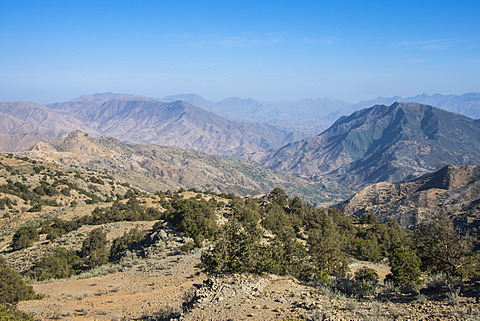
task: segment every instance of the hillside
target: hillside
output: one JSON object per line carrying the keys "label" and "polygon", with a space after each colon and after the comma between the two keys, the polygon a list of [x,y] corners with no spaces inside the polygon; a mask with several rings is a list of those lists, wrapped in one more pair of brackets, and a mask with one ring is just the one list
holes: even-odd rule
{"label": "hillside", "polygon": [[447,164],[472,165],[480,163],[480,121],[429,106],[413,103],[395,103],[390,106],[379,105],[353,113],[347,117],[342,117],[320,135],[286,145],[268,158],[265,163],[267,167],[284,172],[301,175],[332,178],[347,186],[358,188],[381,181],[396,182],[413,178],[441,168]]}
{"label": "hillside", "polygon": [[[160,192],[153,194],[143,193],[122,199],[111,200],[90,206],[86,204],[60,206],[8,232],[0,241],[1,264],[33,281],[33,290],[43,296],[17,303],[17,308],[39,319],[112,320],[226,320],[230,319],[287,320],[315,320],[319,318],[334,320],[372,319],[384,314],[400,320],[416,320],[423,319],[450,320],[453,313],[473,320],[480,315],[475,302],[479,287],[469,282],[451,283],[445,275],[452,277],[462,269],[449,270],[440,266],[443,278],[428,278],[426,284],[419,287],[420,274],[411,279],[399,278],[395,264],[380,264],[400,250],[404,253],[415,253],[404,247],[413,244],[409,233],[397,225],[373,223],[365,224],[344,216],[336,209],[329,210],[313,208],[297,197],[291,198],[282,190],[276,189],[261,198],[242,198],[212,193],[186,192]],[[475,270],[475,253],[468,247],[468,252],[455,258],[455,263],[471,264]],[[15,170],[33,162],[11,156]],[[439,266],[425,259],[422,272]],[[40,169],[33,177],[51,176],[46,169]],[[8,288],[2,297],[7,299],[14,289]],[[419,263],[413,262],[413,266],[420,272]],[[107,185],[120,183],[110,180]],[[410,290],[416,284],[418,291]]]}
{"label": "hillside", "polygon": [[50,144],[40,143],[29,150],[20,154],[33,158],[61,164],[66,164],[107,171],[120,179],[145,190],[151,191],[182,188],[189,189],[208,190],[225,193],[236,193],[240,195],[265,193],[276,187],[281,187],[294,195],[300,195],[313,203],[329,202],[348,197],[350,190],[332,182],[325,180],[318,182],[311,182],[284,174],[278,174],[254,162],[237,159],[211,155],[192,150],[184,150],[177,147],[152,145],[126,144],[110,137],[91,137],[82,132],[76,131],[57,139]]}
{"label": "hillside", "polygon": [[409,182],[395,184],[389,183],[378,183],[364,188],[339,206],[346,215],[359,217],[365,214],[373,214],[379,217],[382,222],[386,222],[388,218],[393,218],[405,226],[413,225],[426,221],[439,214],[445,214],[454,215],[462,225],[480,226],[480,166],[460,166],[448,165],[440,170]]}
{"label": "hillside", "polygon": [[22,151],[40,142],[49,142],[55,139],[57,137],[44,134],[23,134],[13,135],[2,133],[0,133],[0,151],[10,153]]}
{"label": "hillside", "polygon": [[134,195],[140,192],[137,188],[131,189],[129,185],[121,181],[117,182],[111,175],[91,169],[85,169],[76,167],[62,166],[49,162],[45,162],[11,154],[0,153],[0,237],[8,235],[11,230],[27,222],[36,220],[52,213],[59,214],[64,212],[64,208],[72,210],[76,209],[77,214],[82,213],[81,207],[93,209],[92,204],[122,199],[125,194]]}

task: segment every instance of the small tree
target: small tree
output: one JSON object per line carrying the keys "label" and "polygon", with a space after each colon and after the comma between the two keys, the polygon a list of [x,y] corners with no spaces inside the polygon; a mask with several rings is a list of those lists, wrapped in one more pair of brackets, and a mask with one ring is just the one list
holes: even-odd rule
{"label": "small tree", "polygon": [[109,258],[110,252],[108,246],[108,242],[106,238],[106,234],[100,227],[91,231],[87,237],[83,242],[81,252],[86,264],[90,267],[95,267],[107,263]]}
{"label": "small tree", "polygon": [[392,273],[389,277],[393,281],[395,285],[404,288],[402,289],[414,288],[422,283],[420,266],[421,262],[414,251],[410,249],[406,248],[398,248],[394,250],[389,259]]}
{"label": "small tree", "polygon": [[364,266],[355,272],[354,277],[355,280],[359,282],[364,282],[373,284],[377,284],[379,279],[379,276],[375,269],[369,268]]}
{"label": "small tree", "polygon": [[448,275],[466,277],[475,272],[475,259],[473,251],[473,238],[467,235],[462,235],[461,231],[455,227],[452,220],[448,215],[443,214],[438,216],[429,223],[423,224],[416,230],[417,250],[422,261],[422,266],[426,271],[446,273]]}

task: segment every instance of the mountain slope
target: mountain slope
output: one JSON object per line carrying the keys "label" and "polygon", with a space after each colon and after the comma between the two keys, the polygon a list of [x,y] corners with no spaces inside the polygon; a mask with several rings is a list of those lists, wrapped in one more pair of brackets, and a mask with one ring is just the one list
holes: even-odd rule
{"label": "mountain slope", "polygon": [[274,150],[287,143],[294,141],[297,137],[294,133],[264,124],[250,124],[229,120],[207,111],[184,102],[178,101],[166,103],[147,98],[131,97],[101,97],[97,99],[91,96],[86,96],[73,101],[48,105],[55,108],[72,112],[76,110],[76,115],[85,122],[85,124],[104,135],[111,136],[128,142],[179,146],[183,148],[190,148],[213,154],[258,159],[262,157],[265,152]]}
{"label": "mountain slope", "polygon": [[63,164],[82,166],[99,170],[105,170],[114,175],[121,181],[127,181],[132,185],[148,191],[184,188],[188,189],[209,190],[225,193],[231,192],[243,195],[249,194],[253,195],[269,192],[276,187],[281,187],[289,193],[302,196],[314,203],[326,202],[344,199],[350,194],[349,190],[326,180],[314,183],[298,178],[283,174],[278,174],[254,162],[209,155],[196,151],[164,146],[127,144],[109,137],[91,137],[80,131],[74,131],[56,140],[50,144],[40,143],[22,154],[28,157]]}
{"label": "mountain slope", "polygon": [[327,177],[335,179],[345,185],[357,188],[373,183],[383,181],[394,182],[413,178],[438,169],[448,164],[468,165],[480,163],[480,121],[429,106],[413,103],[395,103],[390,106],[379,105],[356,112],[347,117],[342,117],[320,135],[287,145],[282,148],[268,158],[265,164],[272,169],[295,174]]}
{"label": "mountain slope", "polygon": [[369,213],[377,215],[383,223],[389,218],[394,218],[402,224],[406,226],[419,223],[432,217],[437,214],[454,214],[459,220],[462,215],[465,224],[480,225],[480,166],[460,166],[448,165],[437,172],[429,174],[413,181],[399,184],[379,183],[369,186],[360,191],[340,206],[346,215],[359,216]]}

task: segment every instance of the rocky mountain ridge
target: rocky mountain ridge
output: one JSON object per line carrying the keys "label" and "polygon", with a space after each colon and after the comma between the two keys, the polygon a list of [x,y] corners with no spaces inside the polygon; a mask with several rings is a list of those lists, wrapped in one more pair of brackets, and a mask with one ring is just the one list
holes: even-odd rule
{"label": "rocky mountain ridge", "polygon": [[390,106],[379,105],[356,112],[347,117],[342,117],[320,135],[287,145],[270,156],[265,162],[266,166],[275,170],[299,175],[323,177],[329,177],[346,185],[359,188],[381,181],[394,182],[411,179],[440,168],[448,164],[467,165],[480,163],[480,121],[446,111],[430,106],[413,103],[395,103]]}

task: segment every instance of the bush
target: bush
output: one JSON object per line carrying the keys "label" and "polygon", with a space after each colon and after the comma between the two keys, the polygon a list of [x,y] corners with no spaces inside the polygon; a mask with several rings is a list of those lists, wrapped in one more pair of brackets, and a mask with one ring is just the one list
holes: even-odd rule
{"label": "bush", "polygon": [[112,245],[110,249],[110,253],[109,257],[110,261],[115,261],[125,254],[126,251],[135,248],[140,245],[141,242],[144,238],[147,233],[136,228],[135,228],[125,233],[123,236],[122,236],[113,240]]}
{"label": "bush", "polygon": [[59,246],[51,253],[41,258],[33,267],[29,272],[29,275],[38,280],[54,279],[61,278],[66,278],[79,272],[81,268],[83,261],[73,250],[68,250]]}
{"label": "bush", "polygon": [[356,271],[354,275],[354,279],[359,282],[366,282],[376,284],[378,283],[379,277],[378,273],[374,269],[366,267],[363,267]]}
{"label": "bush", "polygon": [[37,229],[33,226],[25,226],[19,228],[12,238],[12,248],[14,251],[19,250],[26,248],[27,248],[33,245],[33,242],[37,241],[39,239],[39,235]]}
{"label": "bush", "polygon": [[[33,290],[32,286],[26,285],[21,276],[9,266],[5,260],[0,256],[0,305],[16,305],[19,301],[35,299],[39,297]],[[0,314],[0,321],[1,320],[1,312]],[[5,312],[0,309],[0,311]]]}
{"label": "bush", "polygon": [[202,200],[188,199],[179,199],[172,204],[174,209],[170,216],[170,222],[177,228],[184,232],[186,236],[193,238],[196,246],[200,247],[205,239],[213,238],[218,232],[218,228],[215,216],[215,208],[211,206],[208,202]]}
{"label": "bush", "polygon": [[11,307],[8,307],[2,304],[0,304],[0,321],[33,321],[34,319],[29,315],[28,314]]}

